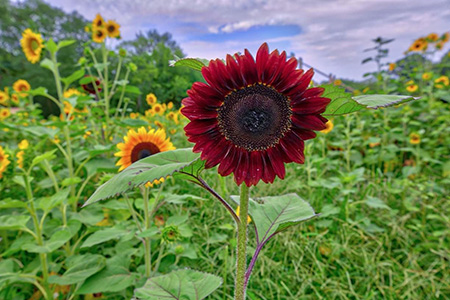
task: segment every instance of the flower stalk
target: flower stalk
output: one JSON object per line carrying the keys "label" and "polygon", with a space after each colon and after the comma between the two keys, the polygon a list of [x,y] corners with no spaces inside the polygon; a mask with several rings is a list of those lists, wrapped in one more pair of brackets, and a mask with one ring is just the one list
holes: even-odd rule
{"label": "flower stalk", "polygon": [[240,211],[238,227],[237,254],[237,258],[235,288],[235,300],[244,300],[246,292],[246,280],[245,276],[246,270],[246,261],[247,239],[248,211],[249,193],[249,189],[245,184],[241,184],[240,193]]}

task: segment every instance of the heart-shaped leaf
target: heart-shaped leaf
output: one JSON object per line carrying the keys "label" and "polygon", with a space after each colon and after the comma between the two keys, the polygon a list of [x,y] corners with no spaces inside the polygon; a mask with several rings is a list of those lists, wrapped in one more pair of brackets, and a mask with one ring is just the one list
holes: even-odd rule
{"label": "heart-shaped leaf", "polygon": [[135,290],[135,298],[140,299],[157,300],[161,299],[193,300],[200,300],[206,297],[219,287],[222,283],[222,279],[214,275],[188,269],[183,270],[178,270],[162,276],[155,277],[148,279],[144,286]]}

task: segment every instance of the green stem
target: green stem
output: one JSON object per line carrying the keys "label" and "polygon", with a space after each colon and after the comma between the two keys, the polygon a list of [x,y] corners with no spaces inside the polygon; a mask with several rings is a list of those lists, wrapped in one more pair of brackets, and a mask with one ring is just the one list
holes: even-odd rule
{"label": "green stem", "polygon": [[156,274],[159,268],[160,264],[161,261],[164,255],[164,248],[165,248],[163,243],[161,243],[160,246],[159,253],[155,264],[154,273]]}
{"label": "green stem", "polygon": [[246,294],[245,279],[246,265],[247,231],[248,206],[249,196],[249,188],[243,183],[240,190],[240,213],[239,217],[240,221],[238,224],[237,256],[237,265],[235,287],[235,300],[244,300]]}
{"label": "green stem", "polygon": [[[146,230],[150,228],[151,222],[150,218],[149,201],[149,190],[147,187],[143,187],[145,188],[142,188],[142,192],[144,204],[144,222],[145,228]],[[147,278],[149,278],[151,273],[151,252],[150,237],[145,237],[144,240],[145,254],[144,252],[145,264],[145,274]]]}
{"label": "green stem", "polygon": [[[121,93],[116,110],[114,115],[115,119],[118,115],[120,108],[121,107],[124,96],[125,90],[126,85],[124,85],[123,87],[122,85],[122,89]],[[125,81],[128,80],[129,75],[130,71],[128,68],[124,79]]]}
{"label": "green stem", "polygon": [[[37,216],[36,209],[34,205],[34,201],[30,183],[29,184],[28,175],[27,173],[24,177],[25,188],[28,201],[29,204],[28,209],[32,218],[34,227],[35,229],[36,235],[35,235],[38,246],[43,246],[42,228],[39,223]],[[39,253],[42,270],[42,274],[43,278],[42,282],[46,293],[46,299],[52,299],[51,296],[52,294],[49,287],[48,282],[48,276],[49,278],[47,259],[46,253]]]}
{"label": "green stem", "polygon": [[[108,81],[108,67],[107,62],[108,52],[106,48],[105,43],[102,43],[103,65],[104,63],[104,79],[103,84],[104,92],[105,110],[106,124],[109,124],[109,108]],[[104,135],[107,136],[107,134]]]}

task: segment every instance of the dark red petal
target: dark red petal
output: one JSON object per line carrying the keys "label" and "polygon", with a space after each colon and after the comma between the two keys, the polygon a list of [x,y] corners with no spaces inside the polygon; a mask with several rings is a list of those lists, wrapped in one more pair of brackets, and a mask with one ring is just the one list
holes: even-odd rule
{"label": "dark red petal", "polygon": [[316,137],[316,133],[314,131],[301,128],[298,128],[294,126],[292,129],[296,134],[299,137],[303,140],[305,140],[312,139]]}
{"label": "dark red petal", "polygon": [[327,121],[327,119],[319,115],[298,115],[294,113],[291,117],[292,122],[296,127],[301,128],[315,130],[320,131],[318,130],[323,130],[326,128],[325,124]]}
{"label": "dark red petal", "polygon": [[226,95],[229,91],[229,89],[228,89],[221,84],[219,79],[217,77],[217,72],[214,72],[215,70],[214,66],[215,64],[214,60],[211,60],[209,66],[207,67],[203,67],[201,71],[203,76],[206,81],[210,86],[210,87],[214,89],[222,96]]}
{"label": "dark red petal", "polygon": [[217,128],[217,119],[213,119],[209,120],[194,120],[192,121],[183,128],[188,136],[192,135],[196,135],[203,134],[215,128]]}
{"label": "dark red petal", "polygon": [[270,160],[266,153],[264,154],[262,154],[263,170],[263,176],[262,180],[266,183],[272,183],[274,180],[276,175],[270,162]]}
{"label": "dark red petal", "polygon": [[251,185],[256,185],[262,178],[263,171],[262,168],[262,162],[261,155],[259,151],[253,151],[251,152],[250,153],[250,166],[248,174],[247,173],[246,183],[248,183]]}
{"label": "dark red petal", "polygon": [[246,49],[244,51],[244,55],[236,56],[241,72],[243,80],[245,80],[245,85],[251,85],[257,82],[258,81],[258,77],[256,68],[256,64],[252,56],[249,51]]}
{"label": "dark red petal", "polygon": [[239,161],[234,171],[234,176],[236,184],[239,185],[245,180],[248,171],[249,161],[248,152],[244,150],[239,150],[239,157],[240,155]]}
{"label": "dark red petal", "polygon": [[263,43],[260,47],[257,52],[256,59],[256,65],[258,77],[258,81],[263,83],[264,79],[263,77],[264,73],[264,70],[268,61],[269,55],[269,49],[267,43]]}
{"label": "dark red petal", "polygon": [[220,106],[223,102],[223,96],[219,95],[216,90],[215,90],[208,85],[204,83],[200,82],[195,82],[190,90],[187,91],[187,94],[199,105],[204,106],[208,108],[214,109]]}
{"label": "dark red petal", "polygon": [[188,105],[190,106],[186,106],[181,109],[181,113],[190,120],[208,119],[212,119],[217,117],[218,114],[216,110],[209,110],[204,108],[197,105]]}
{"label": "dark red petal", "polygon": [[324,98],[318,97],[316,98],[309,98],[298,101],[292,101],[291,103],[293,112],[297,114],[320,114],[324,112],[327,106],[331,100],[328,98]]}
{"label": "dark red petal", "polygon": [[219,59],[217,59],[213,65],[213,72],[217,80],[217,84],[218,84],[224,87],[228,90],[227,94],[231,91],[239,87],[233,82],[232,77],[228,72],[228,70],[224,63]]}
{"label": "dark red petal", "polygon": [[289,95],[287,96],[293,97],[297,95],[298,94],[302,94],[308,87],[314,74],[314,73],[313,69],[309,69],[301,78],[300,82],[299,83],[289,90],[285,91],[285,94]]}
{"label": "dark red petal", "polygon": [[218,168],[218,172],[223,176],[227,176],[231,174],[235,169],[238,163],[239,155],[239,150],[236,149],[238,148],[233,147],[232,146],[227,154],[220,163],[219,167]]}
{"label": "dark red petal", "polygon": [[289,157],[292,161],[298,163],[303,164],[304,162],[304,156],[303,152],[304,148],[304,142],[292,131],[291,130],[280,142],[280,144],[283,150]]}
{"label": "dark red petal", "polygon": [[205,153],[206,162],[205,166],[206,168],[210,168],[219,164],[228,153],[230,149],[230,147],[229,142],[224,139],[223,139],[216,144],[210,149],[206,152]]}
{"label": "dark red petal", "polygon": [[320,87],[313,87],[308,89],[302,94],[302,98],[318,97],[321,96],[324,90],[324,88]]}
{"label": "dark red petal", "polygon": [[[280,68],[280,72],[277,78],[274,78],[272,83],[270,84],[273,86],[278,90],[282,90],[286,89],[286,85],[294,75],[297,67],[298,66],[298,62],[296,58],[292,57],[286,62],[282,68]],[[302,74],[301,72],[300,75]]]}
{"label": "dark red petal", "polygon": [[238,88],[244,87],[244,84],[238,63],[236,61],[232,56],[228,54],[226,59],[227,67],[228,72],[232,81],[234,85]]}
{"label": "dark red petal", "polygon": [[290,90],[302,82],[303,70],[301,69],[297,69],[292,72],[290,76],[288,76],[277,85],[277,90],[282,93],[284,93],[289,90]]}
{"label": "dark red petal", "polygon": [[[264,75],[265,81],[268,85],[272,85],[274,81],[275,82],[278,81],[282,74],[283,70],[287,64],[286,59],[286,53],[284,50],[280,55],[276,56],[276,60],[274,64],[271,67],[266,67],[265,73]],[[268,66],[269,66],[270,62],[269,60]]]}
{"label": "dark red petal", "polygon": [[277,151],[275,147],[274,147],[267,149],[267,154],[274,171],[279,178],[284,179],[285,175],[285,168],[281,155]]}

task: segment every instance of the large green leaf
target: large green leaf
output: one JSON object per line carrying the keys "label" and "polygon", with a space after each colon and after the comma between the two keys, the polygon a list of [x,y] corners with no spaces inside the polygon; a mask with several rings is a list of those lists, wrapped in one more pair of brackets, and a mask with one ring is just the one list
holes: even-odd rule
{"label": "large green leaf", "polygon": [[86,279],[86,280],[77,291],[77,294],[99,293],[106,292],[117,292],[121,291],[125,289],[129,286],[133,284],[134,280],[134,276],[130,273],[128,269],[128,265],[130,260],[127,256],[117,256],[107,259],[106,264],[106,268]]}
{"label": "large green leaf", "polygon": [[72,83],[81,78],[85,75],[85,73],[84,69],[80,69],[76,71],[69,76],[61,79],[62,82],[67,86],[68,86]]}
{"label": "large green leaf", "polygon": [[414,100],[420,99],[419,97],[415,97],[402,95],[382,95],[375,94],[371,95],[366,95],[356,96],[352,98],[360,104],[368,108],[376,109],[382,107],[387,107],[404,103]]}
{"label": "large green leaf", "polygon": [[177,58],[176,60],[170,61],[170,66],[174,66],[177,67],[181,66],[185,66],[197,71],[201,71],[202,67],[206,66],[208,65],[208,61],[204,59],[194,58]]}
{"label": "large green leaf", "polygon": [[37,202],[37,207],[47,212],[51,211],[53,208],[61,204],[64,200],[68,199],[69,195],[69,189],[63,189],[56,193],[50,197],[46,197],[39,199],[38,204]]}
{"label": "large green leaf", "polygon": [[4,216],[0,216],[0,230],[19,230],[21,229],[26,228],[26,224],[29,220],[31,216],[19,215],[2,215]]}
{"label": "large green leaf", "polygon": [[178,270],[162,276],[155,277],[148,279],[144,286],[135,290],[135,297],[139,299],[160,300],[165,299],[188,300],[197,300],[204,299],[222,284],[222,279],[214,275],[209,274],[188,269],[183,270]]}
{"label": "large green leaf", "polygon": [[56,250],[62,246],[68,241],[77,233],[81,226],[80,222],[76,220],[70,220],[67,227],[62,227],[62,229],[56,232],[52,235],[48,241],[45,241],[43,246],[38,245],[34,242],[25,244],[22,247],[22,249],[32,253],[48,253],[52,252]]}
{"label": "large green leaf", "polygon": [[88,247],[108,241],[112,239],[118,238],[128,233],[128,231],[124,229],[114,228],[107,228],[102,230],[101,230],[94,233],[87,238],[80,248]]}
{"label": "large green leaf", "polygon": [[87,254],[75,257],[72,257],[72,262],[70,266],[67,270],[62,276],[58,276],[54,275],[49,277],[49,283],[55,283],[59,285],[68,285],[77,283],[82,282],[87,278],[92,275],[98,272],[105,267],[106,260],[103,256],[95,254]]}
{"label": "large green leaf", "polygon": [[1,201],[0,202],[0,209],[13,208],[26,208],[27,206],[28,205],[24,202],[19,200],[14,200],[9,198]]}
{"label": "large green leaf", "polygon": [[[262,243],[273,235],[299,223],[317,216],[310,204],[294,193],[285,195],[259,198],[257,200],[249,199],[249,214],[255,224],[259,239],[258,243]],[[239,196],[232,196],[232,199],[239,204]]]}
{"label": "large green leaf", "polygon": [[86,202],[83,206],[89,205],[98,201],[112,197],[133,189],[150,181],[151,182],[162,177],[166,177],[172,175],[176,172],[181,171],[199,159],[199,154],[193,153],[191,148],[184,149],[179,149],[171,151],[161,152],[146,158],[139,160],[118,174],[98,188],[95,192]]}

